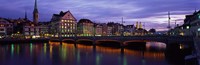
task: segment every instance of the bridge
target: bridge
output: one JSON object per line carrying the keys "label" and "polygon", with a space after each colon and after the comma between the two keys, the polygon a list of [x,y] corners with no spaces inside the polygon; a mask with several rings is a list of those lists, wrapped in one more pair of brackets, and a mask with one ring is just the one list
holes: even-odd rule
{"label": "bridge", "polygon": [[155,42],[162,42],[167,44],[168,42],[168,44],[171,43],[180,43],[187,42],[185,43],[190,42],[194,41],[193,40],[193,37],[191,36],[79,36],[75,37],[53,37],[49,39],[52,40],[56,40],[61,41],[72,40],[74,41],[87,40],[95,42],[102,41],[116,41],[121,43],[134,42],[146,42],[150,41]]}

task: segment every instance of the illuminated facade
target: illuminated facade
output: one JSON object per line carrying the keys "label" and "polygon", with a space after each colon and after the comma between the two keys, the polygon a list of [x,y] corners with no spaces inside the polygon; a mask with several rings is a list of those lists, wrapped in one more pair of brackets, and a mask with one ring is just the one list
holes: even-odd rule
{"label": "illuminated facade", "polygon": [[48,26],[47,25],[43,25],[39,24],[41,25],[38,24],[37,26],[32,22],[28,23],[27,22],[25,26],[24,27],[24,32],[25,38],[41,38],[45,37],[45,34],[48,34]]}
{"label": "illuminated facade", "polygon": [[107,36],[107,24],[105,23],[100,24],[102,25],[102,36]]}
{"label": "illuminated facade", "polygon": [[91,20],[87,19],[80,19],[78,23],[77,24],[78,28],[77,26],[78,34],[78,36],[94,36],[95,32],[94,28],[95,30],[94,25],[94,24]]}
{"label": "illuminated facade", "polygon": [[111,26],[107,26],[107,36],[113,36],[113,27]]}
{"label": "illuminated facade", "polygon": [[102,36],[103,34],[102,28],[103,28],[101,24],[96,24],[95,27],[95,36]]}
{"label": "illuminated facade", "polygon": [[108,23],[107,24],[108,27],[107,28],[108,30],[107,29],[108,36],[121,36],[123,34],[124,30],[124,26],[121,24],[112,22],[110,22]]}
{"label": "illuminated facade", "polygon": [[7,36],[7,35],[11,35],[13,31],[13,27],[12,23],[11,23],[8,21],[4,19],[0,18],[0,38]]}
{"label": "illuminated facade", "polygon": [[53,14],[50,24],[50,34],[52,34],[52,36],[57,37],[70,37],[75,36],[76,32],[76,21],[77,21],[75,17],[72,15],[70,11],[65,12],[61,11],[60,14]]}

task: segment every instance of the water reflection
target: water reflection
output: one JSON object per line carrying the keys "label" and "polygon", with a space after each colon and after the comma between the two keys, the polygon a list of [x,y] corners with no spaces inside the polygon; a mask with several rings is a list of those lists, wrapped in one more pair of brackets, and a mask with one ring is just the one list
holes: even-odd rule
{"label": "water reflection", "polygon": [[[47,43],[36,43],[20,44],[0,45],[0,65],[19,65],[23,64],[30,65],[171,65],[165,60],[165,56],[164,51],[157,52],[153,52],[148,50],[140,50],[116,48],[111,47],[97,46],[91,46],[87,45],[79,44],[75,47],[75,44],[67,43],[54,42],[51,42]],[[152,43],[150,43],[146,45],[147,47],[147,49],[151,49],[152,45]],[[162,44],[157,46],[159,48],[164,48],[167,47],[162,45]]]}

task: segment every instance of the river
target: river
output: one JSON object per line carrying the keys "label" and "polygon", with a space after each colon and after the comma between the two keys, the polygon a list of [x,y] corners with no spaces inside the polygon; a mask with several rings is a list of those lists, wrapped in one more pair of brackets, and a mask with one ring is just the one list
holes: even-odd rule
{"label": "river", "polygon": [[145,45],[146,48],[141,50],[135,49],[120,48],[116,47],[98,46],[80,44],[74,45],[76,44],[68,43],[52,42],[48,42],[46,43],[30,43],[8,44],[0,45],[0,65],[180,65],[184,64],[183,61],[175,61],[180,63],[174,63],[174,62],[167,59],[166,52],[165,53],[166,46],[164,43],[154,42],[147,42],[146,47]]}

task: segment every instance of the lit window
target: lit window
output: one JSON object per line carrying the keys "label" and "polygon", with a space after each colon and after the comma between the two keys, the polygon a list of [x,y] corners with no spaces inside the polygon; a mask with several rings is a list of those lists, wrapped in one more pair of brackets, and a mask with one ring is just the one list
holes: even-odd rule
{"label": "lit window", "polygon": [[69,22],[69,20],[66,21]]}
{"label": "lit window", "polygon": [[63,22],[64,22],[64,20],[60,20]]}
{"label": "lit window", "polygon": [[66,19],[65,22],[67,22]]}

